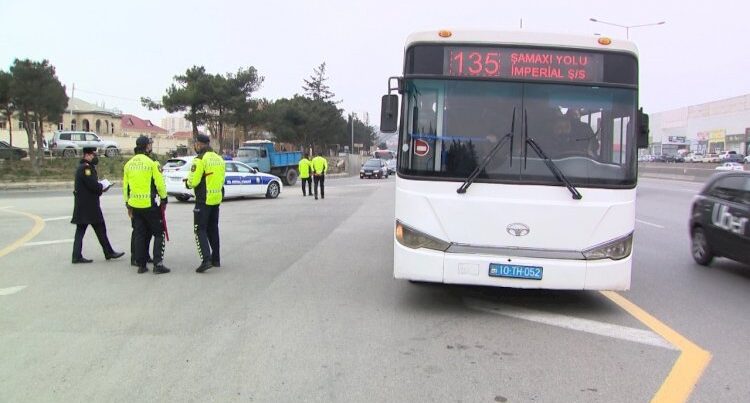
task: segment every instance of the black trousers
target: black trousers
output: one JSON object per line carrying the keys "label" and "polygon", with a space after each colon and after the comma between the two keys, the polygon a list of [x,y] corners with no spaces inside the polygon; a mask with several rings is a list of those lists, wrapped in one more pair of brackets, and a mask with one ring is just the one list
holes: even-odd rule
{"label": "black trousers", "polygon": [[133,208],[133,224],[135,256],[136,264],[140,267],[145,267],[147,260],[147,243],[151,237],[154,237],[153,249],[152,253],[154,265],[162,264],[165,247],[165,243],[164,230],[161,213],[159,207],[153,207],[149,208]]}
{"label": "black trousers", "polygon": [[106,232],[106,226],[104,222],[100,223],[94,224],[77,224],[74,241],[72,259],[78,259],[82,258],[82,242],[88,225],[91,225],[94,229],[96,235],[105,255],[113,254],[113,249],[108,239]]}
{"label": "black trousers", "polygon": [[202,263],[210,262],[213,264],[220,264],[220,251],[219,228],[218,224],[219,220],[219,205],[208,205],[201,203],[196,203],[194,210],[194,232],[199,255]]}
{"label": "black trousers", "polygon": [[[312,179],[313,178],[310,177],[306,178],[301,178],[303,196],[305,196],[308,194],[312,195],[313,194],[312,185]],[[307,186],[307,191],[306,188],[306,184]]]}
{"label": "black trousers", "polygon": [[324,198],[324,182],[325,176],[324,174],[322,175],[315,175],[313,176],[314,180],[315,197],[317,200],[318,196],[318,188],[320,185],[320,192],[321,198]]}
{"label": "black trousers", "polygon": [[[135,250],[136,249],[135,242],[136,237],[135,224],[135,219],[131,220],[132,227],[131,240],[131,260],[135,263]],[[144,247],[145,255],[147,262],[150,257],[148,251],[151,241],[152,236],[148,236],[145,240]]]}

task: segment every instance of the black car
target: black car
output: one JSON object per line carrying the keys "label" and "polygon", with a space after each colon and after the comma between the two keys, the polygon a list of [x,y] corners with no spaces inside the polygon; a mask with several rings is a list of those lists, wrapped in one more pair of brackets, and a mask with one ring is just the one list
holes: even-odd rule
{"label": "black car", "polygon": [[708,266],[714,257],[721,256],[750,265],[750,172],[733,171],[715,175],[710,179],[700,193],[695,197],[691,211],[690,223],[691,248],[693,257],[697,263]]}
{"label": "black car", "polygon": [[389,178],[387,163],[381,159],[370,159],[364,163],[360,170],[360,179],[367,178]]}
{"label": "black car", "polygon": [[19,147],[12,146],[8,143],[4,141],[0,141],[0,159],[21,159],[27,157],[27,152]]}

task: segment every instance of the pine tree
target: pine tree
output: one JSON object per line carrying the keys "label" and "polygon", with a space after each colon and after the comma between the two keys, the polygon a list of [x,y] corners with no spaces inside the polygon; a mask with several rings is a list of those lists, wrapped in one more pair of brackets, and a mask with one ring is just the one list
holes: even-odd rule
{"label": "pine tree", "polygon": [[314,69],[314,73],[309,80],[305,79],[302,87],[307,97],[317,101],[333,102],[335,95],[330,89],[330,87],[325,83],[328,79],[325,74],[326,64],[324,61],[321,65]]}

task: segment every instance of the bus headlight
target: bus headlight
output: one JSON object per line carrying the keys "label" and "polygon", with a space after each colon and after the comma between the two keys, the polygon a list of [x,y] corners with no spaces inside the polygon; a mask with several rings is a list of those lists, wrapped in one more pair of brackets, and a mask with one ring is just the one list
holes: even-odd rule
{"label": "bus headlight", "polygon": [[400,244],[409,248],[416,249],[423,248],[440,251],[446,251],[450,245],[449,243],[423,233],[405,225],[398,221],[397,220],[395,234],[397,240]]}
{"label": "bus headlight", "polygon": [[583,254],[586,260],[594,260],[605,259],[620,260],[629,256],[632,251],[632,246],[633,234],[631,233],[626,236],[593,247],[583,251]]}

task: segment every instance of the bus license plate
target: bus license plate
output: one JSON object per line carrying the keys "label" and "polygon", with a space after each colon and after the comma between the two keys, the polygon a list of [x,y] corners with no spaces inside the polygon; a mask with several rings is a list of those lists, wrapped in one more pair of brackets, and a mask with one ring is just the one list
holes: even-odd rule
{"label": "bus license plate", "polygon": [[500,277],[524,279],[541,280],[543,273],[543,268],[538,266],[529,266],[505,264],[499,264],[491,263],[489,267],[489,276],[494,277]]}

